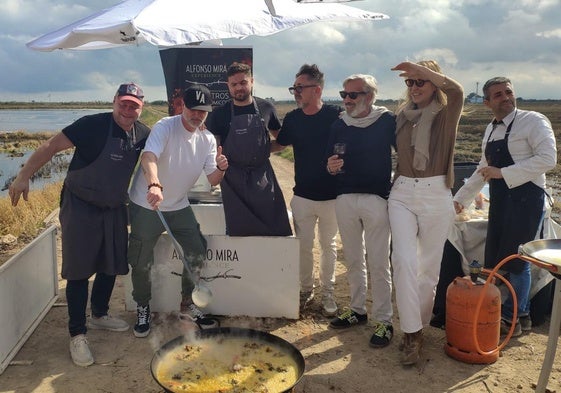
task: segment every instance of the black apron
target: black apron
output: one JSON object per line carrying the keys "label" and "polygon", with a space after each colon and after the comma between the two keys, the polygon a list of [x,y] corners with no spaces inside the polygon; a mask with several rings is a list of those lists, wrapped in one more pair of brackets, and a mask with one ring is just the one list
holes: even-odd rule
{"label": "black apron", "polygon": [[[544,190],[532,182],[528,182],[516,187],[509,189],[504,179],[489,179],[489,185],[490,201],[488,219],[488,225],[485,249],[485,267],[492,269],[502,260],[508,256],[518,253],[518,246],[535,239],[539,227],[543,216]],[[515,117],[506,129],[505,139],[488,142],[493,132],[489,135],[485,151],[486,158],[489,166],[501,168],[515,164],[508,149],[508,140]],[[513,272],[520,272],[526,262],[520,259],[514,259],[504,265],[502,269]]]}
{"label": "black apron", "polygon": [[134,129],[131,137],[133,143],[126,143],[122,138],[113,138],[113,118],[111,118],[106,142],[102,151],[95,161],[83,168],[67,172],[61,197],[60,219],[62,231],[62,277],[69,280],[78,280],[88,278],[99,271],[109,275],[128,274],[127,251],[128,234],[127,229],[127,213],[126,206],[128,185],[138,158],[138,153],[134,148]]}
{"label": "black apron", "polygon": [[269,160],[271,144],[268,131],[261,116],[255,100],[253,100],[256,113],[235,116],[233,103],[231,103],[231,121],[228,135],[223,146],[223,153],[228,159],[229,166],[221,183],[222,198],[224,209],[227,234],[231,236],[288,236],[292,235],[284,198]]}

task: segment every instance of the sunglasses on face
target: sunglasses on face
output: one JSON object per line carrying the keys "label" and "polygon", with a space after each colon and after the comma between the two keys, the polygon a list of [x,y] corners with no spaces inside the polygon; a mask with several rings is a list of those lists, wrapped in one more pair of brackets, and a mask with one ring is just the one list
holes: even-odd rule
{"label": "sunglasses on face", "polygon": [[341,97],[341,98],[345,99],[348,95],[351,99],[355,99],[360,95],[364,95],[369,93],[361,91],[359,92],[352,92],[340,91],[339,93]]}
{"label": "sunglasses on face", "polygon": [[298,86],[293,86],[288,88],[290,94],[294,94],[296,91],[296,93],[301,94],[304,89],[306,88],[313,87],[317,87],[317,85],[300,85]]}
{"label": "sunglasses on face", "polygon": [[418,87],[423,87],[427,81],[428,83],[429,81],[430,80],[426,80],[418,79],[417,80],[411,79],[407,79],[406,78],[405,83],[408,86],[406,87],[411,87],[414,85],[416,85]]}

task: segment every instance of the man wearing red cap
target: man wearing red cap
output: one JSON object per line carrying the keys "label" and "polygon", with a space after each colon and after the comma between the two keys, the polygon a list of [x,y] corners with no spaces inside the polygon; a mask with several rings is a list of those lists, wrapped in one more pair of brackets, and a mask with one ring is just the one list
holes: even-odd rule
{"label": "man wearing red cap", "polygon": [[[29,179],[58,152],[75,147],[74,153],[65,179],[61,196],[59,217],[62,231],[62,277],[67,280],[66,293],[68,308],[71,357],[77,366],[90,366],[94,361],[86,337],[87,328],[124,331],[129,327],[126,321],[108,315],[109,302],[117,275],[128,274],[127,253],[127,215],[126,204],[129,181],[150,130],[147,126],[138,121],[142,110],[144,97],[142,89],[134,83],[127,83],[119,86],[113,100],[113,111],[82,117],[40,146],[30,157],[8,189],[12,204],[16,207],[21,195],[27,201],[29,189]],[[88,296],[88,280],[95,274],[91,296],[91,315],[86,328],[86,311]]]}

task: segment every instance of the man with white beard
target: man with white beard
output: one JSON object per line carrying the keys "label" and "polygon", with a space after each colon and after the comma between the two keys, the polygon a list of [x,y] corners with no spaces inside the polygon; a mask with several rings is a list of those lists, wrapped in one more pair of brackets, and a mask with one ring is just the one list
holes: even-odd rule
{"label": "man with white beard", "polygon": [[[374,330],[370,340],[370,346],[376,348],[388,346],[393,336],[392,318],[393,310],[391,301],[392,289],[389,255],[390,231],[387,202],[391,185],[392,160],[391,162],[392,145],[395,149],[395,131],[396,127],[394,115],[385,108],[374,105],[377,91],[377,83],[374,76],[357,74],[347,77],[343,83],[344,90],[340,92],[346,111],[331,127],[331,131],[327,154],[327,171],[336,177],[336,199],[335,208],[344,254],[350,291],[350,305],[348,309],[330,322],[330,328],[343,329],[368,322],[366,304],[369,273],[371,278],[372,303],[371,314]],[[344,153],[334,154],[334,145],[343,143],[345,147]]]}

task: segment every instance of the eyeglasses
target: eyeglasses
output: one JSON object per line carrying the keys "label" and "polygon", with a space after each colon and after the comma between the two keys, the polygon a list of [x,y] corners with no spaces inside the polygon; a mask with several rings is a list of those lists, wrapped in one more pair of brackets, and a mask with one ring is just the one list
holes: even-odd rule
{"label": "eyeglasses", "polygon": [[423,87],[427,81],[428,83],[429,81],[430,80],[426,80],[418,79],[416,80],[412,79],[407,79],[406,78],[405,83],[408,87],[413,87],[411,86],[415,85],[418,87]]}
{"label": "eyeglasses", "polygon": [[299,94],[301,94],[304,89],[307,88],[312,87],[316,87],[319,85],[300,85],[298,86],[293,86],[288,88],[290,94],[294,94],[295,92]]}
{"label": "eyeglasses", "polygon": [[360,95],[364,95],[369,93],[361,91],[357,92],[352,92],[340,91],[339,93],[341,97],[341,98],[345,99],[348,95],[351,99],[355,99]]}

